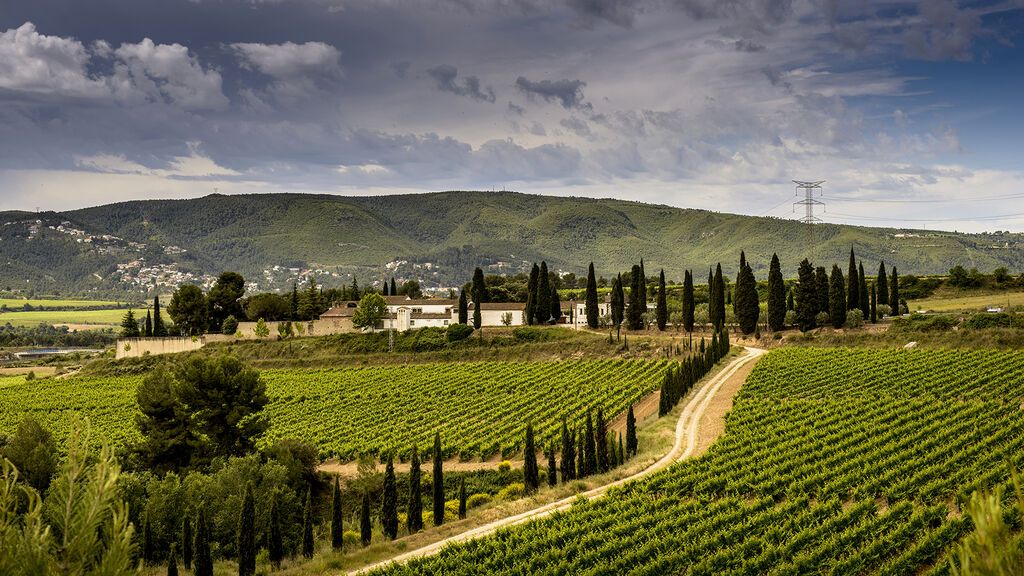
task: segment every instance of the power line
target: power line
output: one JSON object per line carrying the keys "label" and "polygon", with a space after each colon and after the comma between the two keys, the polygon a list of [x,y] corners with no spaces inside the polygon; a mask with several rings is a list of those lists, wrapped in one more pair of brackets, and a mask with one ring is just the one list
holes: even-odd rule
{"label": "power line", "polygon": [[1022,217],[1024,217],[1024,212],[1018,213],[971,217],[945,218],[912,218],[890,217],[876,217],[870,216],[854,215],[832,212],[831,216],[838,216],[842,218],[873,221],[897,221],[920,222],[948,222],[969,221],[990,220],[994,221]]}
{"label": "power line", "polygon": [[845,203],[849,202],[872,203],[957,203],[979,201],[988,201],[1024,198],[1024,193],[1015,193],[1006,195],[996,196],[949,199],[878,199],[856,198],[838,198],[830,197],[824,199],[834,202]]}

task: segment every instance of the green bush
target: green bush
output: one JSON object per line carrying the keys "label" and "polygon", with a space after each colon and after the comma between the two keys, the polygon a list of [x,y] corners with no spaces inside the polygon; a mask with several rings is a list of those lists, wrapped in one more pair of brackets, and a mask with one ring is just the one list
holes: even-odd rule
{"label": "green bush", "polygon": [[522,483],[513,483],[501,489],[495,497],[499,500],[509,501],[521,498],[525,495],[525,485]]}
{"label": "green bush", "polygon": [[467,508],[470,509],[485,505],[491,502],[492,498],[489,494],[483,493],[476,493],[467,497]]}
{"label": "green bush", "polygon": [[900,331],[920,331],[924,332],[935,331],[946,331],[950,330],[957,324],[957,320],[953,316],[945,315],[928,315],[915,313],[905,318],[893,318],[893,329]]}
{"label": "green bush", "polygon": [[999,328],[1024,328],[1024,317],[1019,315],[1004,313],[978,313],[970,316],[964,323],[964,327],[972,329]]}
{"label": "green bush", "polygon": [[222,334],[227,335],[232,335],[236,333],[238,328],[238,320],[232,315],[230,315],[223,321],[221,329]]}
{"label": "green bush", "polygon": [[464,324],[452,324],[447,329],[447,338],[448,342],[455,342],[463,340],[467,338],[472,334],[474,330],[471,326]]}

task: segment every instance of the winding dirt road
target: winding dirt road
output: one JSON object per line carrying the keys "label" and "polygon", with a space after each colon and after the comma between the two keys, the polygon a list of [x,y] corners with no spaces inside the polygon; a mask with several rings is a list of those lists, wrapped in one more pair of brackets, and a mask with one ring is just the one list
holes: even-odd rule
{"label": "winding dirt road", "polygon": [[[699,433],[704,414],[722,387],[728,383],[737,390],[753,365],[766,351],[758,348],[745,347],[745,353],[732,361],[691,395],[688,403],[680,414],[675,431],[675,441],[671,450],[655,463],[633,475],[579,494],[492,522],[380,562],[349,572],[348,575],[358,575],[395,563],[403,563],[413,559],[433,555],[449,545],[487,536],[500,529],[543,518],[555,512],[568,509],[581,497],[591,500],[602,496],[611,488],[649,476],[679,461],[695,455],[702,442]],[[739,384],[733,381],[740,377]]]}

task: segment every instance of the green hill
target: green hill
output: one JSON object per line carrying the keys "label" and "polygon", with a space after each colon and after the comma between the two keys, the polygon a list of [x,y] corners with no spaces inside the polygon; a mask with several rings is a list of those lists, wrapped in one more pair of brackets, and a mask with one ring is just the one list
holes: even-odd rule
{"label": "green hill", "polygon": [[[418,277],[428,285],[450,285],[464,281],[475,265],[492,265],[491,270],[520,270],[526,262],[545,259],[552,268],[580,274],[591,259],[605,276],[624,269],[643,256],[649,271],[664,266],[670,278],[681,277],[683,268],[694,268],[699,282],[705,268],[721,260],[726,273],[735,272],[739,250],[745,250],[757,273],[764,275],[772,252],[778,252],[787,275],[794,275],[798,261],[806,256],[817,262],[844,262],[851,245],[873,273],[880,259],[896,264],[903,273],[942,273],[957,263],[987,271],[1003,265],[1014,271],[1024,270],[1024,234],[972,234],[821,224],[810,231],[797,221],[737,215],[609,199],[564,198],[505,192],[443,192],[426,194],[367,197],[283,194],[226,196],[213,195],[191,200],[132,201],[60,213],[0,212],[0,257],[7,263],[0,275],[0,286],[69,292],[138,290],[117,279],[117,265],[143,257],[146,265],[164,265],[195,276],[233,269],[259,281],[270,267],[322,268],[336,273],[339,284],[354,274],[363,282],[385,276],[385,263],[406,261],[396,269],[400,277]],[[62,223],[96,237],[91,243],[55,228]]]}

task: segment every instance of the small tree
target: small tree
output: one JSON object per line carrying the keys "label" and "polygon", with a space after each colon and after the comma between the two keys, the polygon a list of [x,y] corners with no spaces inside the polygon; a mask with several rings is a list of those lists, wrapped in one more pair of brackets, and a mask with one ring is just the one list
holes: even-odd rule
{"label": "small tree", "polygon": [[341,493],[339,479],[335,477],[332,496],[332,504],[331,541],[332,549],[337,550],[342,550],[343,546],[343,533],[342,508]]}
{"label": "small tree", "polygon": [[500,317],[502,324],[507,327],[511,325],[513,320],[513,316],[512,312],[505,312]]}
{"label": "small tree", "polygon": [[243,501],[238,530],[238,562],[239,576],[251,576],[255,575],[256,557],[255,514],[255,504],[253,498],[253,489],[251,481],[247,485]]}
{"label": "small tree", "polygon": [[433,525],[438,526],[443,525],[445,512],[445,499],[443,477],[443,453],[439,433],[435,432],[434,442],[432,456],[432,473],[433,515]]}
{"label": "small tree", "polygon": [[372,528],[370,512],[370,497],[368,491],[364,491],[362,502],[360,518],[360,536],[362,546],[366,547],[371,543],[372,535]]}
{"label": "small tree", "polygon": [[384,534],[393,541],[397,536],[398,530],[397,487],[394,469],[393,457],[389,454],[385,471],[382,497],[381,522]]}
{"label": "small tree", "polygon": [[407,530],[411,535],[423,529],[422,510],[422,492],[421,469],[418,447],[414,445],[412,451],[412,455],[410,464],[409,483],[409,494],[407,516]]}
{"label": "small tree", "polygon": [[213,576],[213,563],[210,545],[209,526],[206,514],[205,508],[200,508],[196,526],[196,534],[194,550],[194,576]]}
{"label": "small tree", "polygon": [[265,338],[269,336],[269,329],[266,323],[263,318],[259,318],[254,328],[254,335],[258,338]]}
{"label": "small tree", "polygon": [[467,515],[467,501],[465,485],[465,479],[463,476],[460,480],[459,489],[459,496],[458,515],[459,519],[465,519]]}
{"label": "small tree", "polygon": [[773,254],[769,270],[768,281],[767,316],[768,325],[772,331],[779,331],[784,328],[786,309],[786,299],[785,288],[779,260],[777,254]]}
{"label": "small tree", "polygon": [[206,330],[208,323],[209,306],[205,296],[198,286],[187,284],[175,291],[168,307],[168,312],[183,336],[197,336],[203,334]]}
{"label": "small tree", "polygon": [[589,328],[596,329],[598,326],[599,315],[598,310],[598,304],[597,283],[595,277],[594,265],[592,261],[589,266],[586,288],[585,303],[586,320]]}
{"label": "small tree", "polygon": [[536,449],[534,441],[534,435],[532,423],[527,423],[525,439],[524,454],[524,483],[527,493],[534,493],[539,487],[539,472],[536,457]]}
{"label": "small tree", "polygon": [[368,328],[374,330],[379,323],[385,318],[388,313],[387,303],[379,293],[372,292],[364,295],[359,302],[353,316],[353,326],[360,328]]}
{"label": "small tree", "polygon": [[306,492],[305,506],[303,514],[302,535],[301,545],[302,555],[306,558],[312,558],[314,553],[314,512],[312,502],[312,489],[308,488]]}
{"label": "small tree", "polygon": [[227,335],[233,335],[237,332],[238,328],[238,321],[234,315],[230,315],[226,318],[225,318],[221,326],[221,330],[222,334]]}
{"label": "small tree", "polygon": [[636,419],[634,413],[633,405],[630,405],[627,415],[626,428],[626,456],[633,456],[637,453],[638,445],[636,423]]}
{"label": "small tree", "polygon": [[277,494],[275,494],[272,501],[269,521],[268,556],[272,566],[278,570],[284,557],[284,550],[280,508]]}
{"label": "small tree", "polygon": [[121,337],[126,338],[135,338],[140,336],[141,334],[138,323],[133,310],[129,309],[122,318],[121,325]]}

